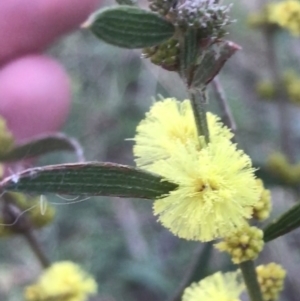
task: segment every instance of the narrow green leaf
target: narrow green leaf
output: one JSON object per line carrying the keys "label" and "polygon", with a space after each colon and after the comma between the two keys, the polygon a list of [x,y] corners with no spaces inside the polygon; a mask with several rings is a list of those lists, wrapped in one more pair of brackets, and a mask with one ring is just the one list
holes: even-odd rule
{"label": "narrow green leaf", "polygon": [[300,204],[297,204],[278,218],[268,225],[264,230],[264,242],[268,242],[277,238],[294,230],[299,227],[300,227]]}
{"label": "narrow green leaf", "polygon": [[92,196],[93,195],[111,196],[154,199],[165,194],[176,188],[175,184],[165,181],[159,176],[133,167],[111,163],[92,162],[87,163],[69,164],[51,165],[29,169],[5,179],[0,183],[0,189],[3,191],[14,191],[36,193],[40,194],[51,193]]}
{"label": "narrow green leaf", "polygon": [[175,29],[171,23],[156,13],[148,11],[132,6],[121,5],[119,6],[103,9],[93,14],[83,26],[83,27],[88,28],[99,38],[113,45],[130,49],[135,48],[141,48],[153,46],[160,44],[168,40],[174,35]]}
{"label": "narrow green leaf", "polygon": [[79,161],[83,161],[83,152],[81,147],[78,142],[74,139],[67,136],[61,133],[57,133],[53,134],[46,134],[35,137],[21,144],[16,145],[9,153],[4,154],[0,156],[0,162],[8,162],[22,160],[30,158],[35,157],[49,153],[59,151],[71,151],[75,152],[77,156]]}

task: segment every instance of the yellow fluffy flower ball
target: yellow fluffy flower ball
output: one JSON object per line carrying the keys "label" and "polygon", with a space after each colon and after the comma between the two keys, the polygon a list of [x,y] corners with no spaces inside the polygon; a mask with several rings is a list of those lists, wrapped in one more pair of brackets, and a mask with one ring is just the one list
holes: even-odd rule
{"label": "yellow fluffy flower ball", "polygon": [[182,301],[240,301],[239,295],[240,296],[244,289],[244,285],[239,278],[240,276],[239,272],[234,272],[224,273],[218,272],[204,279],[197,283],[193,283],[190,287],[186,288],[183,294]]}
{"label": "yellow fluffy flower ball", "polygon": [[[141,167],[145,167],[145,165],[149,171],[150,165],[158,160],[167,159],[172,153],[177,144],[194,143],[199,149],[200,143],[197,138],[197,130],[195,124],[192,108],[189,100],[179,101],[174,98],[169,98],[155,102],[150,111],[146,114],[146,118],[137,126],[137,134],[135,138],[136,143],[134,147],[134,152],[137,165]],[[210,128],[210,137],[211,141],[215,141],[218,137],[223,136],[231,139],[233,135],[228,128],[223,126],[219,118],[215,115],[208,113],[207,115],[209,130]]]}
{"label": "yellow fluffy flower ball", "polygon": [[68,261],[63,261],[55,263],[47,269],[45,270],[36,283],[26,288],[24,294],[26,301],[47,301],[51,300],[68,301],[83,301],[87,300],[88,296],[97,293],[97,284],[93,278],[82,270],[79,266],[72,262]]}
{"label": "yellow fluffy flower ball", "polygon": [[[197,137],[192,114],[189,121],[191,125],[188,131],[184,124],[179,124],[181,116],[186,112],[180,110],[181,106],[174,98],[155,103],[147,115],[145,120],[139,125],[134,152],[137,159],[137,165],[162,176],[169,181],[177,184],[179,188],[156,200],[154,204],[154,214],[159,216],[159,221],[174,234],[182,238],[190,240],[208,241],[224,236],[245,224],[245,219],[251,218],[252,208],[259,200],[260,191],[256,182],[250,158],[230,141],[231,134],[228,129],[223,126],[216,116],[210,114],[209,130],[211,142],[206,146],[201,145],[201,137]],[[168,108],[175,105],[178,122],[174,123],[174,119]],[[153,151],[165,155],[153,162]],[[156,107],[164,107],[165,117],[157,113]],[[168,134],[176,132],[176,139],[172,139]],[[186,117],[185,124],[188,124],[188,118]],[[141,133],[141,126],[145,127]],[[187,106],[188,100],[183,105]],[[145,135],[146,131],[150,135]]]}
{"label": "yellow fluffy flower ball", "polygon": [[293,35],[298,36],[300,35],[300,1],[296,0],[288,0],[284,1],[281,1],[281,2],[270,5],[269,14],[269,21],[279,25],[280,26],[290,31]]}

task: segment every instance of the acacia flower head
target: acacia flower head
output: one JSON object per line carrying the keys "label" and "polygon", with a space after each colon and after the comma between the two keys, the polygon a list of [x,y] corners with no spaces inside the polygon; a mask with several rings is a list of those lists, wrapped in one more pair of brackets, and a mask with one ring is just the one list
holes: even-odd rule
{"label": "acacia flower head", "polygon": [[[201,137],[197,137],[192,115],[189,127],[186,116],[185,124],[174,122],[173,114],[168,110],[164,110],[164,120],[161,112],[157,115],[153,108],[138,128],[138,133],[135,139],[136,143],[134,150],[138,165],[162,176],[167,180],[177,184],[178,188],[154,202],[154,214],[159,216],[159,221],[174,234],[182,238],[192,240],[208,241],[224,236],[245,224],[245,220],[251,217],[253,206],[258,202],[260,190],[256,183],[250,158],[242,151],[237,149],[235,144],[230,141],[230,132],[219,122],[218,118],[211,114],[213,122],[209,122],[210,137],[211,141],[207,146],[201,146]],[[180,106],[175,99],[167,99],[166,102],[173,102],[175,115],[180,116]],[[156,149],[156,153],[165,154],[160,159],[152,154]],[[176,139],[167,135],[174,132],[177,134]],[[151,130],[158,134],[158,140],[153,133],[150,137]],[[141,126],[145,127],[142,132],[150,135],[141,135]],[[158,161],[153,161],[154,156]],[[186,101],[183,105],[188,106]],[[163,100],[161,106],[165,105]],[[165,148],[167,144],[169,148]]]}
{"label": "acacia flower head", "polygon": [[[169,158],[177,144],[184,144],[189,143],[194,144],[196,148],[200,148],[200,142],[197,136],[197,130],[195,124],[192,108],[189,100],[179,101],[174,98],[168,98],[161,101],[155,102],[147,114],[145,119],[141,121],[137,128],[137,133],[134,139],[136,143],[134,147],[134,153],[136,158],[136,162],[138,166],[149,169],[152,163],[158,160],[163,160]],[[233,135],[227,127],[223,126],[218,116],[208,113],[207,114],[208,123],[210,131],[210,137],[211,141],[215,141],[220,137],[226,137],[230,140]]]}
{"label": "acacia flower head", "polygon": [[55,263],[47,269],[45,270],[36,283],[26,288],[24,293],[26,301],[46,301],[50,300],[71,301],[83,301],[87,300],[88,296],[97,292],[97,285],[94,279],[83,271],[79,266],[72,262],[68,261],[64,261]]}
{"label": "acacia flower head", "polygon": [[272,22],[288,30],[295,36],[299,36],[300,34],[300,2],[297,0],[285,0],[287,1],[283,1],[276,3],[274,3],[270,5],[269,14],[269,18],[270,22]]}
{"label": "acacia flower head", "polygon": [[197,283],[193,283],[190,287],[186,288],[183,294],[182,301],[240,301],[239,297],[244,289],[244,285],[239,278],[240,277],[239,272],[234,272],[224,273],[218,272],[204,279]]}

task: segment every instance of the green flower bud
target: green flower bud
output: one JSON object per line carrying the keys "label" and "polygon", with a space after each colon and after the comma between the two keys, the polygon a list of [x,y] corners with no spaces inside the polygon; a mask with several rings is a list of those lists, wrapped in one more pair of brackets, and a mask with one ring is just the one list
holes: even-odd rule
{"label": "green flower bud", "polygon": [[210,0],[186,0],[182,5],[178,6],[176,19],[178,25],[184,28],[195,28],[199,29],[199,33],[202,38],[221,38],[227,33],[224,27],[232,22],[228,14],[231,6],[224,6],[214,2]]}
{"label": "green flower bud", "polygon": [[268,218],[270,214],[272,206],[271,201],[271,194],[269,190],[264,188],[264,185],[261,179],[256,179],[257,183],[261,190],[261,193],[259,201],[253,208],[253,218],[258,219],[256,220],[262,221]]}
{"label": "green flower bud", "polygon": [[171,39],[166,42],[158,46],[146,48],[143,51],[142,55],[146,58],[150,58],[151,62],[154,64],[158,65],[165,69],[170,71],[174,71],[178,70],[179,66],[179,43],[176,39]]}
{"label": "green flower bud", "polygon": [[264,301],[270,301],[277,300],[281,291],[283,290],[285,277],[286,277],[286,272],[280,265],[273,262],[266,265],[261,265],[256,268],[257,275],[258,281],[260,286]]}
{"label": "green flower bud", "polygon": [[252,260],[256,259],[259,254],[262,250],[264,245],[263,236],[263,231],[255,227],[250,227],[247,225],[237,230],[228,237],[225,237],[224,240],[216,244],[215,246],[218,250],[226,252],[230,254],[232,259],[233,263],[237,264],[241,263],[245,261]]}

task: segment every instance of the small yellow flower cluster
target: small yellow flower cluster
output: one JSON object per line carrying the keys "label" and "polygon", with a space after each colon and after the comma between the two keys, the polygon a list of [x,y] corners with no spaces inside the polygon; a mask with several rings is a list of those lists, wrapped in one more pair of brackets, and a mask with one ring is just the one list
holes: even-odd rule
{"label": "small yellow flower cluster", "polygon": [[198,137],[192,109],[189,99],[181,102],[173,98],[168,98],[154,104],[144,120],[138,125],[134,149],[137,166],[160,175],[169,181],[178,184],[178,188],[154,202],[154,213],[159,216],[160,222],[174,234],[182,238],[193,240],[207,241],[226,236],[245,224],[245,219],[251,218],[253,208],[259,201],[261,191],[256,182],[250,158],[242,151],[237,149],[236,145],[231,142],[232,134],[229,129],[222,124],[217,116],[210,113],[207,114],[210,142],[206,145],[202,136]]}
{"label": "small yellow flower cluster", "polygon": [[278,299],[279,295],[283,288],[285,276],[286,276],[286,271],[279,265],[275,263],[271,263],[267,265],[261,265],[256,268],[257,275],[264,301],[274,301]]}
{"label": "small yellow flower cluster", "polygon": [[185,289],[182,297],[182,301],[238,301],[240,300],[239,297],[245,288],[244,284],[240,279],[240,272],[234,272],[224,273],[218,272],[204,279],[197,283],[192,283],[189,287]]}
{"label": "small yellow flower cluster", "polygon": [[[289,70],[285,72],[283,76],[282,83],[285,89],[285,93],[286,93],[290,102],[296,104],[296,105],[300,105],[300,78],[295,71],[291,70]],[[274,84],[271,81],[267,80],[263,80],[259,82],[258,82],[256,86],[256,90],[259,96],[265,99],[269,100],[275,97],[276,91]]]}
{"label": "small yellow flower cluster", "polygon": [[14,138],[12,134],[8,129],[6,125],[6,121],[0,116],[0,156],[5,154],[9,152],[12,149],[14,145]]}
{"label": "small yellow flower cluster", "polygon": [[289,185],[295,185],[299,183],[300,181],[300,163],[296,164],[293,165],[289,163],[287,159],[283,154],[279,153],[274,153],[269,156],[269,157],[267,161],[267,167],[271,173],[275,175],[277,177],[284,183],[288,184]]}
{"label": "small yellow flower cluster", "polygon": [[263,231],[255,227],[244,226],[233,233],[229,236],[224,238],[224,240],[214,245],[218,250],[227,252],[231,255],[233,263],[237,264],[241,263],[245,261],[252,260],[256,259],[259,254],[262,250],[264,245],[263,236]]}
{"label": "small yellow flower cluster", "polygon": [[179,70],[179,41],[175,39],[171,38],[171,39],[157,46],[150,47],[146,48],[143,49],[142,56],[145,58],[150,58],[150,59],[152,63],[162,67],[163,68],[170,71],[175,71]]}
{"label": "small yellow flower cluster", "polygon": [[284,84],[286,91],[287,94],[291,102],[295,104],[300,105],[300,77],[294,71],[290,70],[288,70],[284,75]]}
{"label": "small yellow flower cluster", "polygon": [[278,25],[288,30],[295,36],[299,36],[300,34],[300,2],[297,0],[286,0],[280,2],[271,4],[269,8],[269,21]]}
{"label": "small yellow flower cluster", "polygon": [[80,267],[72,262],[66,261],[54,263],[52,266],[45,270],[36,283],[26,288],[24,294],[26,301],[47,301],[51,300],[68,301],[83,301],[87,300],[88,296],[97,293],[97,285],[94,279],[83,271],[82,271]]}
{"label": "small yellow flower cluster", "polygon": [[271,201],[271,194],[269,190],[264,188],[264,186],[262,180],[258,179],[257,178],[257,183],[258,185],[261,189],[261,193],[259,202],[253,207],[253,218],[258,219],[256,220],[262,221],[268,218],[270,214],[272,206]]}
{"label": "small yellow flower cluster", "polygon": [[258,82],[256,86],[256,91],[257,93],[261,98],[270,100],[270,99],[274,98],[275,94],[275,89],[274,85],[271,81],[267,80],[263,80],[259,82]]}
{"label": "small yellow flower cluster", "polygon": [[277,22],[274,22],[270,17],[271,14],[273,10],[273,4],[267,3],[269,4],[264,5],[260,11],[258,12],[254,12],[250,13],[247,19],[247,25],[253,29],[257,29],[268,28],[269,30],[273,30],[278,28]]}

